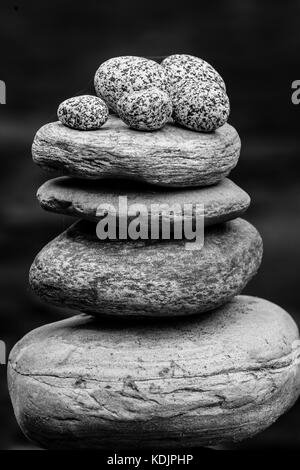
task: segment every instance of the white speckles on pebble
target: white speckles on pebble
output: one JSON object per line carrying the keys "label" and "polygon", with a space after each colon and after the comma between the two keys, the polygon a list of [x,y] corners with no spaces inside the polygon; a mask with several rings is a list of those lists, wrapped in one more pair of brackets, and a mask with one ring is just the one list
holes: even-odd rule
{"label": "white speckles on pebble", "polygon": [[154,86],[163,91],[168,91],[168,82],[164,68],[154,61],[140,57],[130,56],[121,56],[112,58],[101,64],[95,75],[94,81],[96,93],[99,97],[103,98],[111,109],[116,112],[117,110],[117,103],[124,93],[143,90]]}
{"label": "white speckles on pebble", "polygon": [[188,128],[196,131],[209,132],[221,127],[228,119],[230,111],[230,105],[228,97],[225,91],[216,83],[188,80],[181,83],[180,90],[173,102],[173,117],[176,122]]}
{"label": "white speckles on pebble", "polygon": [[184,54],[174,54],[163,60],[162,65],[165,70],[170,86],[170,91],[172,98],[176,93],[177,87],[187,80],[191,80],[209,82],[213,83],[214,82],[218,83],[223,90],[226,91],[226,87],[224,81],[217,71],[207,62],[200,58]]}
{"label": "white speckles on pebble", "polygon": [[190,55],[182,54],[176,54],[168,57],[161,63],[166,72],[169,84],[169,92],[172,100],[173,108],[173,117],[176,122],[192,130],[206,132],[212,131],[223,125],[227,121],[230,111],[229,99],[226,93],[226,87],[222,78],[216,70],[208,63],[202,59]]}
{"label": "white speckles on pebble", "polygon": [[163,127],[171,117],[172,113],[172,104],[169,95],[165,92],[155,87],[131,93],[125,93],[118,102],[117,107],[117,111],[120,117],[129,127],[140,130],[156,130]]}
{"label": "white speckles on pebble", "polygon": [[95,130],[100,128],[107,121],[109,113],[106,103],[101,99],[99,97],[87,95],[83,95],[68,99],[61,103],[58,109],[57,115],[61,123],[68,127],[79,130]]}

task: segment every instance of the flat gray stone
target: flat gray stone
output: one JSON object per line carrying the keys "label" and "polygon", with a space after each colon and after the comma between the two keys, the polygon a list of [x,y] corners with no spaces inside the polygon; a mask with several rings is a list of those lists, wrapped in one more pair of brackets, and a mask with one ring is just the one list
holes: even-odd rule
{"label": "flat gray stone", "polygon": [[[180,204],[183,214],[185,204],[204,204],[205,225],[210,225],[233,219],[241,215],[250,206],[250,198],[248,194],[227,178],[216,185],[203,188],[172,190],[165,190],[142,184],[134,184],[130,182],[98,181],[87,181],[75,179],[68,177],[60,177],[46,182],[39,189],[37,195],[39,202],[44,209],[53,212],[96,221],[101,218],[96,212],[100,204],[111,204],[116,210],[119,217],[119,197],[127,197],[128,206],[134,204],[144,204],[147,208],[151,220],[151,208],[155,204],[161,205],[166,204],[170,207]],[[174,220],[173,213],[162,213],[162,217]]]}
{"label": "flat gray stone", "polygon": [[47,245],[36,257],[30,271],[30,285],[34,292],[46,301],[57,305],[61,305],[98,316],[108,315],[127,316],[154,316],[158,317],[197,314],[213,309],[230,300],[241,291],[258,270],[262,256],[262,240],[256,229],[242,218],[227,223],[207,228],[205,232],[205,243],[203,249],[190,251],[185,248],[185,240],[150,240],[100,241],[95,235],[95,223],[84,221],[75,224]]}
{"label": "flat gray stone", "polygon": [[168,124],[161,130],[154,132],[140,131],[131,129],[116,116],[112,115],[100,130],[82,132],[77,130],[68,128],[57,122],[47,124],[38,131],[35,137],[32,148],[33,160],[44,169],[59,171],[63,174],[83,178],[93,179],[114,178],[126,178],[157,185],[174,187],[197,186],[204,186],[215,184],[228,175],[236,165],[239,157],[241,144],[238,134],[232,126],[226,124],[212,133],[200,133],[179,127],[172,123]]}
{"label": "flat gray stone", "polygon": [[138,321],[93,320],[90,316],[78,316],[34,330],[22,339],[11,352],[8,367],[8,385],[16,417],[25,435],[34,442],[47,449],[112,449],[175,448],[204,446],[246,439],[268,427],[297,400],[300,390],[300,341],[296,324],[284,310],[266,300],[245,296],[238,296],[232,302],[208,315],[156,322],[145,319]]}

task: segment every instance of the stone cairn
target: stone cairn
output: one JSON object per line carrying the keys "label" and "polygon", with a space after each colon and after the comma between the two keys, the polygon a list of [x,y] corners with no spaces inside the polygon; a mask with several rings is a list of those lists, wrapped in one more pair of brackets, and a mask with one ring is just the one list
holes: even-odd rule
{"label": "stone cairn", "polygon": [[[38,191],[38,200],[45,210],[82,218],[37,254],[30,271],[30,286],[46,302],[78,310],[81,314],[40,328],[28,334],[14,348],[10,355],[8,376],[10,393],[17,421],[27,437],[45,449],[138,449],[172,447],[212,446],[246,439],[269,426],[296,401],[300,391],[299,338],[296,324],[285,311],[268,301],[239,294],[259,268],[262,256],[262,242],[256,228],[239,217],[250,204],[249,196],[226,177],[237,163],[240,151],[240,139],[235,129],[228,124],[229,104],[224,81],[211,65],[200,59],[185,55],[172,55],[160,64],[140,57],[121,57],[108,60],[99,67],[95,77],[96,96],[82,96],[65,100],[58,109],[59,122],[47,124],[38,131],[33,144],[33,160],[44,169],[60,171],[64,176],[47,181]],[[200,249],[186,249],[186,239],[173,237],[150,239],[146,237],[155,220],[154,204],[182,207],[186,204],[204,204],[204,246]],[[126,230],[135,220],[134,208],[145,208],[149,228],[134,239],[121,235],[119,230],[127,215]],[[97,229],[104,222],[117,232],[116,239],[100,239]],[[167,221],[174,232],[176,216],[170,212],[159,214],[160,223]],[[197,213],[188,214],[181,217],[195,225]],[[128,212],[118,206],[121,196],[128,201]],[[99,205],[108,209],[99,213]]]}

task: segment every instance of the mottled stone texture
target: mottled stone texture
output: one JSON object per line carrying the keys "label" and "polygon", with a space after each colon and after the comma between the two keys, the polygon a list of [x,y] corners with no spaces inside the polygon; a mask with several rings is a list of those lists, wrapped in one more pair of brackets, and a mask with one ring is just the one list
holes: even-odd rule
{"label": "mottled stone texture", "polygon": [[176,100],[176,96],[182,85],[186,80],[191,80],[200,83],[217,83],[226,93],[226,87],[224,81],[220,75],[209,63],[202,59],[197,57],[185,54],[175,54],[165,58],[161,64],[165,71],[170,87],[171,98]]}
{"label": "mottled stone texture", "polygon": [[[42,207],[49,211],[73,216],[95,221],[100,219],[96,214],[99,204],[112,204],[119,215],[119,197],[127,197],[128,206],[132,204],[143,204],[147,206],[150,218],[151,218],[151,207],[155,204],[166,204],[172,207],[178,204],[183,208],[185,204],[204,204],[205,225],[211,225],[233,219],[239,216],[249,207],[250,201],[249,195],[230,180],[226,178],[216,185],[203,188],[191,189],[167,190],[147,185],[123,181],[87,181],[66,177],[61,177],[47,181],[38,190],[37,197]],[[166,213],[161,216],[173,220],[173,213]]]}
{"label": "mottled stone texture", "polygon": [[117,103],[124,93],[132,93],[130,92],[145,90],[154,86],[165,92],[169,92],[169,85],[164,68],[155,61],[140,57],[134,56],[121,56],[112,58],[102,63],[95,74],[94,83],[97,95],[104,99],[112,110],[117,111]]}
{"label": "mottled stone texture", "polygon": [[151,133],[130,129],[118,117],[111,115],[108,120],[100,130],[82,132],[67,128],[58,122],[47,124],[38,131],[33,142],[32,151],[34,162],[47,170],[61,171],[65,174],[83,178],[95,179],[108,178],[128,178],[157,185],[173,187],[196,186],[207,186],[218,182],[230,173],[237,163],[239,157],[241,144],[238,134],[232,126],[226,124],[212,133],[197,133],[187,129],[181,128],[171,123],[159,131]]}
{"label": "mottled stone texture", "polygon": [[238,296],[231,303],[203,317],[191,317],[170,322],[143,320],[131,322],[107,320],[95,321],[89,316],[80,316],[42,327],[30,333],[17,344],[10,355],[8,370],[8,383],[16,417],[22,429],[29,439],[48,449],[76,449],[80,448],[117,449],[204,446],[246,439],[269,426],[296,401],[300,391],[299,338],[296,324],[286,312],[272,303],[254,297]]}
{"label": "mottled stone texture", "polygon": [[95,130],[101,128],[103,124],[107,121],[109,113],[108,107],[102,99],[94,96],[86,95],[82,95],[65,100],[59,105],[57,114],[58,118],[62,123],[64,125],[71,128],[85,131],[90,130]]}
{"label": "mottled stone texture", "polygon": [[150,240],[100,241],[95,234],[95,223],[80,221],[50,243],[38,254],[30,270],[30,285],[34,292],[47,302],[72,308],[99,316],[105,315],[130,316],[172,316],[198,314],[212,309],[228,301],[242,290],[258,269],[262,256],[262,241],[256,229],[241,218],[227,223],[207,228],[205,232],[205,244],[203,249],[192,251],[186,250],[184,240]]}
{"label": "mottled stone texture", "polygon": [[170,119],[172,114],[172,104],[168,93],[154,87],[149,89],[123,94],[117,105],[118,114],[123,121],[130,127],[134,129],[152,131],[161,129]]}
{"label": "mottled stone texture", "polygon": [[230,111],[230,104],[229,99],[225,91],[216,83],[205,82],[205,83],[190,81],[185,81],[180,87],[177,96],[173,100],[173,117],[176,122],[192,130],[200,132],[211,132],[224,125],[228,119]]}
{"label": "mottled stone texture", "polygon": [[213,131],[226,123],[228,119],[230,111],[229,99],[226,93],[226,88],[223,79],[213,67],[202,59],[192,56],[184,54],[176,54],[168,57],[161,63],[164,68],[170,84],[170,91],[173,107],[173,117],[176,122],[190,129],[200,132],[209,132]]}

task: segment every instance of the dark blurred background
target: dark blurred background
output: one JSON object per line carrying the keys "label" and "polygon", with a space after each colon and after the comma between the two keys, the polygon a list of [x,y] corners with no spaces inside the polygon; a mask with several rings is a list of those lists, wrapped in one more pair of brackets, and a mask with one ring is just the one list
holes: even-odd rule
{"label": "dark blurred background", "polygon": [[[239,165],[231,174],[232,179],[252,196],[252,204],[246,216],[259,230],[264,240],[265,250],[263,263],[259,273],[246,289],[246,293],[267,298],[289,311],[300,325],[299,273],[300,267],[300,190],[299,186],[300,156],[299,128],[300,107],[291,103],[291,83],[300,77],[299,57],[300,43],[300,0],[282,2],[251,0],[232,0],[177,3],[167,0],[156,5],[152,2],[111,0],[102,2],[87,0],[83,2],[66,1],[0,0],[0,79],[7,83],[7,105],[0,105],[1,205],[0,339],[7,343],[7,353],[26,332],[43,324],[61,319],[67,313],[42,303],[27,290],[28,271],[33,258],[44,245],[71,223],[70,218],[42,212],[35,198],[36,189],[48,177],[32,164],[30,148],[35,132],[45,123],[56,119],[56,107],[65,98],[91,91],[94,72],[103,60],[118,55],[163,56],[173,53],[188,53],[205,59],[217,68],[226,81],[232,108],[230,121],[239,131],[243,146]],[[252,449],[300,448],[300,402],[266,432],[236,447]],[[0,366],[0,449],[22,449],[28,446],[16,424],[7,391],[5,366]]]}

